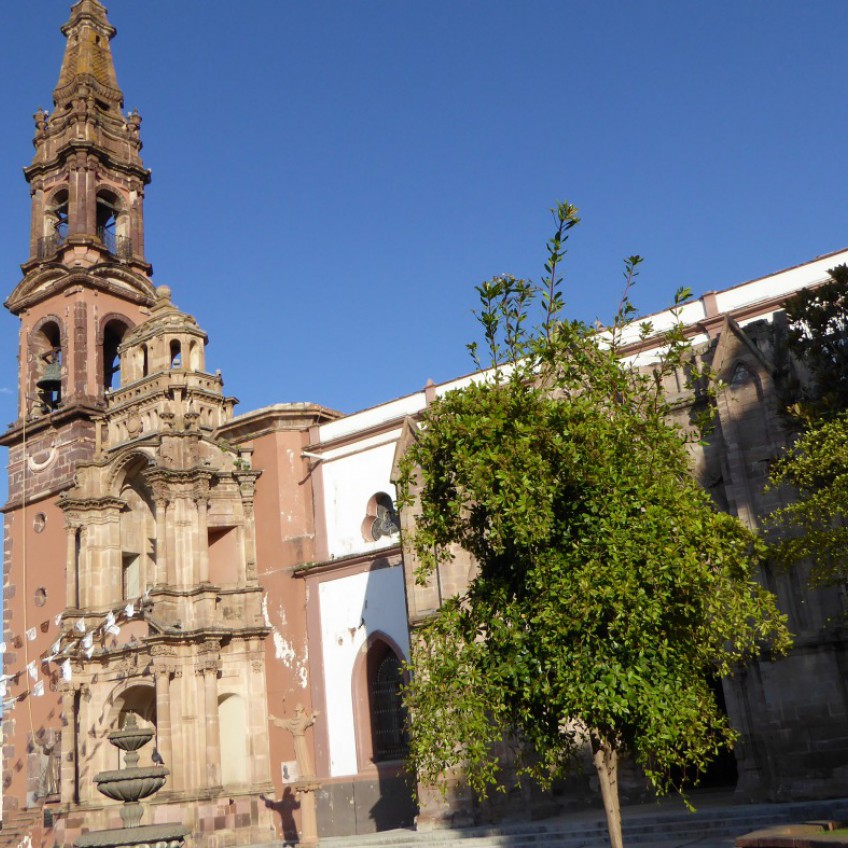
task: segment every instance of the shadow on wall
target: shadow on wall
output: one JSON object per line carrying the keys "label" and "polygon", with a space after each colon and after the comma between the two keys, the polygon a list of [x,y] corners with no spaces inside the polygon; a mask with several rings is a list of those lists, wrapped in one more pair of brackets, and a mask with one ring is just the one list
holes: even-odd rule
{"label": "shadow on wall", "polygon": [[276,801],[263,795],[259,796],[267,808],[277,813],[280,817],[284,845],[296,846],[299,842],[299,837],[293,813],[295,809],[300,809],[300,802],[296,798],[292,788],[287,786],[284,791],[281,799]]}
{"label": "shadow on wall", "polygon": [[[357,799],[359,809],[368,808],[369,830],[379,831],[413,826],[418,810],[413,800],[414,782],[405,769],[405,761],[408,751],[407,716],[400,693],[405,679],[403,664],[407,657],[402,645],[408,643],[402,566],[370,570],[360,619],[366,631],[366,641],[354,666],[352,684],[354,692],[360,771],[374,769],[376,773],[373,779],[360,788],[368,793],[368,798]],[[395,632],[379,614],[380,606],[388,602],[399,606],[403,613],[402,632]],[[398,578],[393,593],[389,575]],[[357,831],[364,829],[358,821]]]}

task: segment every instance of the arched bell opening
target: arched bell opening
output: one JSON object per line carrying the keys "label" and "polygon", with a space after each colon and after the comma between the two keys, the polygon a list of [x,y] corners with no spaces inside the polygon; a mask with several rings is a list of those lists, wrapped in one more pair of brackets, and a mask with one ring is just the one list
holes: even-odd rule
{"label": "arched bell opening", "polygon": [[174,339],[170,341],[169,352],[170,369],[174,370],[178,370],[182,368],[182,348],[179,340]]}
{"label": "arched bell opening", "polygon": [[42,412],[49,412],[58,408],[62,401],[62,371],[63,359],[61,327],[56,319],[50,319],[41,324],[32,335],[31,344],[31,367],[30,398],[36,398]]}
{"label": "arched bell opening", "polygon": [[121,344],[129,328],[129,322],[119,318],[111,318],[103,325],[101,351],[102,363],[102,390],[107,391],[117,388],[121,383],[121,360],[119,350]]}
{"label": "arched bell opening", "polygon": [[38,258],[47,259],[54,255],[66,240],[68,235],[69,195],[68,190],[63,188],[55,192],[48,201],[45,207],[42,233],[38,240]]}
{"label": "arched bell opening", "polygon": [[102,190],[97,193],[96,212],[96,235],[111,254],[122,258],[129,255],[130,251],[129,242],[129,220],[123,200],[116,193],[106,190]]}

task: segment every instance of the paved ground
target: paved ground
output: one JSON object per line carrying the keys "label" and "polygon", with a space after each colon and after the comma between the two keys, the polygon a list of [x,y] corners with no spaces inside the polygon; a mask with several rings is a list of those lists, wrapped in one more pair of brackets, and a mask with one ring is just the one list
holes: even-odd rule
{"label": "paved ground", "polygon": [[[735,838],[748,832],[777,824],[831,818],[848,822],[848,799],[784,804],[742,804],[730,791],[700,791],[689,798],[696,811],[690,811],[679,797],[668,797],[656,802],[625,807],[622,811],[625,848],[732,848]],[[596,807],[537,821],[510,821],[491,826],[418,832],[407,828],[353,837],[324,838],[320,841],[325,848],[457,848],[461,842],[463,848],[607,848],[608,840],[603,812]]]}

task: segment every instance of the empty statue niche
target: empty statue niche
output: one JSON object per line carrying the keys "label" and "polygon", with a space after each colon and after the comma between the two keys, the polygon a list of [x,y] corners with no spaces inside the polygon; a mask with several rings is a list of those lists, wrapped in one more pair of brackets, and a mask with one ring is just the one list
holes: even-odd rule
{"label": "empty statue niche", "polygon": [[202,354],[202,347],[196,340],[192,340],[189,345],[189,359],[188,364],[190,369],[195,372],[202,371],[203,367]]}
{"label": "empty statue niche", "polygon": [[248,718],[244,699],[234,692],[218,696],[218,718],[222,785],[236,787],[246,785],[249,779],[248,758],[248,734],[244,732],[232,733],[233,728],[248,730]]}
{"label": "empty statue niche", "polygon": [[126,503],[120,517],[121,553],[122,551],[120,581],[121,599],[131,600],[140,597],[148,583],[155,583],[156,545],[156,528],[151,496],[141,477],[136,476],[128,480],[121,492],[121,497]]}
{"label": "empty statue niche", "polygon": [[31,360],[33,364],[32,373],[31,394],[38,398],[42,412],[48,412],[57,409],[62,401],[62,361],[63,363],[60,326],[56,320],[50,319],[41,324],[37,331],[33,333],[31,344]]}
{"label": "empty statue niche", "polygon": [[240,565],[242,556],[238,528],[233,526],[227,527],[209,527],[208,535],[209,580],[215,586],[233,586],[239,582]]}
{"label": "empty statue niche", "polygon": [[[155,732],[153,739],[141,748],[142,760],[140,764],[147,765],[148,759],[157,745],[158,737],[155,690],[153,686],[149,684],[131,685],[115,699],[115,704],[117,715],[113,717],[109,730],[122,729],[126,726],[130,714],[134,715],[138,727],[153,727]],[[110,757],[117,756],[120,763],[119,750],[110,746],[105,746],[112,749],[105,754]],[[110,768],[117,768],[110,763]],[[124,767],[122,762],[119,767]]]}

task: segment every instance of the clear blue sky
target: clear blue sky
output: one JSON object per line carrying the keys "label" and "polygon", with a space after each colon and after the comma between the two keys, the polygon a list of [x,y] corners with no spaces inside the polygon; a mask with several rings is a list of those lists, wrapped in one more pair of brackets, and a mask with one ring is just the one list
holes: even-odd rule
{"label": "clear blue sky", "polygon": [[[564,0],[112,0],[109,15],[120,32],[112,45],[127,107],[142,111],[145,162],[154,172],[146,203],[148,252],[158,284],[171,285],[177,305],[195,315],[211,339],[206,362],[224,373],[227,391],[242,399],[241,412],[279,401],[312,401],[350,412],[470,370],[464,344],[475,336],[473,285],[500,272],[539,277],[550,226],[547,210],[559,198],[578,204],[585,220],[573,238],[568,268],[570,312],[586,319],[610,317],[620,292],[622,257],[637,252],[647,257],[636,300],[643,312],[665,307],[680,284],[699,292],[721,288],[848,246],[845,151],[848,134],[848,77],[843,69],[848,3],[835,2],[571,2]],[[70,0],[4,1],[0,10],[0,264],[4,296],[11,292],[26,254],[29,200],[21,169],[31,159],[34,108],[50,106],[65,41],[57,29],[67,19]],[[0,316],[0,426],[13,419],[17,320]]]}

